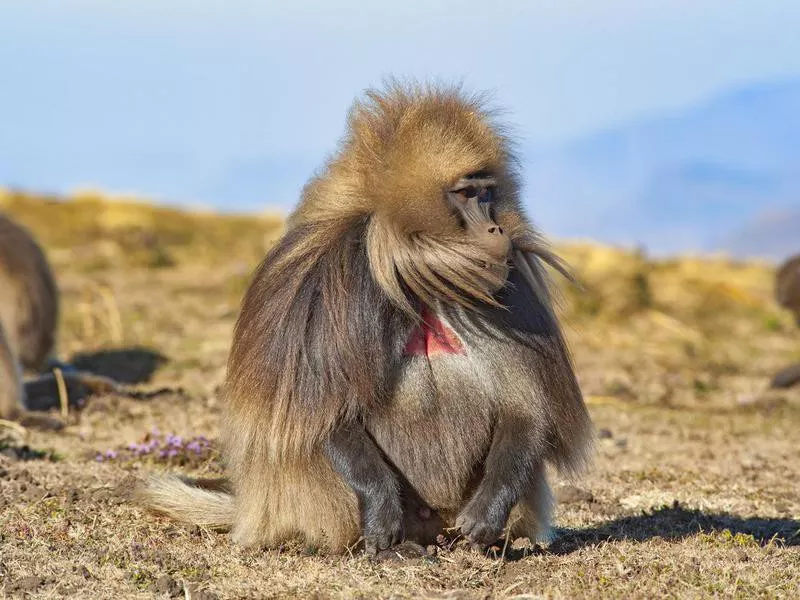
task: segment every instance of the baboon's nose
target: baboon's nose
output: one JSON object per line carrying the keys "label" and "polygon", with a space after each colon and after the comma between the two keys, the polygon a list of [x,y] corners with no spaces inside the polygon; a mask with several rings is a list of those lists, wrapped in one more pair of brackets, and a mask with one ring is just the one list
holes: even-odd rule
{"label": "baboon's nose", "polygon": [[495,224],[483,228],[476,236],[476,240],[488,254],[499,261],[505,261],[511,249],[511,242],[507,235],[505,235],[503,228]]}

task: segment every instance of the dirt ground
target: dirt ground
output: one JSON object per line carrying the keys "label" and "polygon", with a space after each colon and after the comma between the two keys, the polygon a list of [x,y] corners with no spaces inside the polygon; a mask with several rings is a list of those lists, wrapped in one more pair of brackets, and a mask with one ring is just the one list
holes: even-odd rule
{"label": "dirt ground", "polygon": [[[243,257],[220,248],[218,257],[202,262],[181,258],[143,265],[118,258],[89,267],[45,231],[43,235],[64,295],[59,357],[125,383],[119,392],[97,395],[70,409],[68,427],[60,432],[8,432],[0,447],[0,597],[167,598],[523,598],[800,597],[800,390],[766,391],[767,383],[778,369],[800,359],[800,331],[771,301],[771,270],[768,266],[735,264],[719,259],[652,262],[631,254],[611,254],[598,266],[595,252],[582,247],[566,252],[588,285],[582,296],[567,295],[563,316],[597,432],[595,460],[586,476],[572,483],[553,478],[560,502],[556,515],[557,538],[549,547],[528,547],[522,539],[484,555],[456,544],[430,549],[424,556],[321,556],[299,547],[255,551],[234,547],[225,535],[151,516],[125,500],[133,480],[153,470],[173,469],[195,474],[220,472],[214,445],[222,407],[219,392],[238,303],[260,247]],[[37,221],[20,209],[20,216],[35,228]],[[269,244],[260,233],[256,246]]]}

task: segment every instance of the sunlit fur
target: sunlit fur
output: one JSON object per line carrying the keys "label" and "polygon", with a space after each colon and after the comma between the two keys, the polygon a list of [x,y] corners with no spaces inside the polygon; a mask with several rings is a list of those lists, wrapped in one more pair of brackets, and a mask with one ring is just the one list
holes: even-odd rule
{"label": "sunlit fur", "polygon": [[21,368],[38,369],[52,350],[55,338],[58,315],[58,294],[50,268],[43,252],[28,231],[0,212],[0,417],[7,419],[16,418],[23,408],[23,389],[21,383]]}
{"label": "sunlit fur", "polygon": [[373,275],[384,291],[397,305],[409,310],[403,283],[421,300],[430,303],[434,298],[466,304],[493,301],[488,290],[500,284],[483,265],[492,260],[466,237],[443,198],[443,192],[466,174],[483,170],[490,170],[498,181],[498,217],[516,239],[522,239],[527,233],[524,223],[511,216],[519,211],[517,176],[509,142],[480,97],[464,95],[458,88],[404,87],[396,83],[383,92],[371,91],[352,108],[348,122],[348,130],[339,152],[306,187],[302,201],[293,219],[294,223],[350,222],[368,218],[367,235],[368,251]]}
{"label": "sunlit fur", "polygon": [[[261,264],[244,299],[228,363],[227,412],[223,435],[226,464],[234,491],[233,503],[172,478],[152,480],[141,495],[152,508],[177,518],[215,524],[229,510],[233,538],[241,544],[273,546],[298,535],[309,543],[340,551],[358,539],[360,532],[357,498],[319,450],[323,442],[338,425],[363,420],[387,453],[418,457],[437,473],[414,472],[445,514],[453,513],[469,490],[467,480],[489,438],[497,411],[512,410],[540,418],[545,435],[540,457],[570,472],[578,469],[587,456],[590,425],[553,312],[541,260],[560,266],[521,212],[515,161],[508,140],[481,98],[465,95],[460,89],[390,83],[384,91],[371,91],[353,107],[340,149],[308,184],[284,235]],[[403,358],[402,349],[418,319],[421,304],[454,310],[453,317],[475,314],[480,327],[463,329],[464,340],[480,347],[485,336],[492,338],[476,356],[495,348],[501,353],[484,364],[458,363],[453,369],[468,367],[476,374],[508,383],[509,389],[475,382],[476,397],[443,394],[447,402],[428,417],[414,407],[431,392]],[[498,182],[496,220],[512,238],[517,284],[528,290],[523,294],[505,294],[531,316],[516,315],[526,330],[506,336],[503,297],[491,292],[503,284],[489,267],[494,260],[469,240],[445,200],[445,191],[463,176],[489,170]],[[540,486],[530,491],[532,505],[519,507],[517,524],[528,532],[546,535],[551,501],[541,465]],[[485,398],[485,408],[473,409]]]}

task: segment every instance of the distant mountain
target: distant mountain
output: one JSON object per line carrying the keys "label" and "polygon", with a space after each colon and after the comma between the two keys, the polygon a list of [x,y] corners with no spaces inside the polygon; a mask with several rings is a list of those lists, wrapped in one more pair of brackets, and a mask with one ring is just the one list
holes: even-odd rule
{"label": "distant mountain", "polygon": [[[532,149],[524,153],[525,202],[531,217],[555,238],[588,238],[618,244],[639,246],[654,254],[693,251],[726,251],[739,256],[758,254],[777,258],[800,247],[797,236],[800,207],[800,78],[775,83],[752,85],[679,112],[630,122],[556,148]],[[213,151],[201,128],[171,134],[163,141],[138,135],[116,139],[58,136],[46,143],[13,120],[0,129],[0,185],[60,193],[85,185],[181,203],[192,200],[227,211],[252,210],[269,206],[290,207],[298,200],[303,183],[322,164],[323,156],[302,151],[262,155],[257,147],[239,148],[234,139],[224,153]]]}
{"label": "distant mountain", "polygon": [[[800,246],[791,228],[768,226],[769,215],[800,213],[800,79],[775,84],[757,85],[716,98],[706,104],[669,117],[646,119],[583,139],[552,151],[535,153],[525,165],[529,188],[527,196],[533,217],[558,236],[586,236],[612,242],[638,244],[656,253],[690,250],[702,251],[725,250],[738,254],[760,251],[774,257],[787,247]],[[743,243],[742,237],[767,227],[773,236],[787,236],[764,245]]]}
{"label": "distant mountain", "polygon": [[800,209],[786,211],[765,212],[723,240],[723,245],[728,248],[736,255],[765,257],[774,259],[779,261],[800,252]]}

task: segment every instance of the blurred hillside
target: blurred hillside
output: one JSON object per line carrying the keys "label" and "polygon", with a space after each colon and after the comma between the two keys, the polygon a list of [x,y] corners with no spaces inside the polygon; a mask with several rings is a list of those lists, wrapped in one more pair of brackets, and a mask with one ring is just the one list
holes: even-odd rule
{"label": "blurred hillside", "polygon": [[[544,224],[559,233],[638,243],[657,253],[726,250],[737,256],[757,255],[779,259],[800,249],[800,111],[800,80],[789,80],[772,84],[754,85],[718,97],[684,112],[641,120],[576,141],[559,149],[530,156],[526,164],[530,193]],[[558,207],[548,208],[548,199],[559,198]],[[774,215],[782,215],[778,225]]]}
{"label": "blurred hillside", "polygon": [[[643,351],[677,369],[691,361],[693,368],[707,368],[718,374],[739,370],[744,363],[765,377],[798,352],[793,320],[773,302],[774,267],[762,261],[743,262],[722,257],[655,259],[644,254],[592,243],[559,244],[557,250],[570,262],[582,286],[582,290],[559,280],[566,320],[581,345],[597,336],[592,343],[612,351],[600,355],[611,371],[618,372],[625,353],[637,361]],[[148,281],[200,277],[190,288],[200,298],[215,284],[226,290],[234,312],[252,270],[282,230],[282,218],[272,215],[227,215],[179,210],[130,199],[108,199],[97,193],[85,193],[67,198],[46,197],[8,191],[0,193],[0,206],[30,228],[46,247],[62,282],[78,277],[86,281],[118,279],[128,286],[133,280]],[[586,359],[597,360],[596,355],[586,354]]]}
{"label": "blurred hillside", "polygon": [[216,264],[233,260],[249,265],[261,259],[265,250],[282,231],[282,218],[276,215],[220,216],[210,212],[181,210],[173,207],[161,206],[128,197],[109,197],[93,191],[81,192],[69,197],[62,197],[24,193],[0,188],[0,210],[6,211],[32,230],[48,249],[55,264],[67,268],[86,271],[108,268],[127,268],[132,267],[161,268],[183,263]]}

